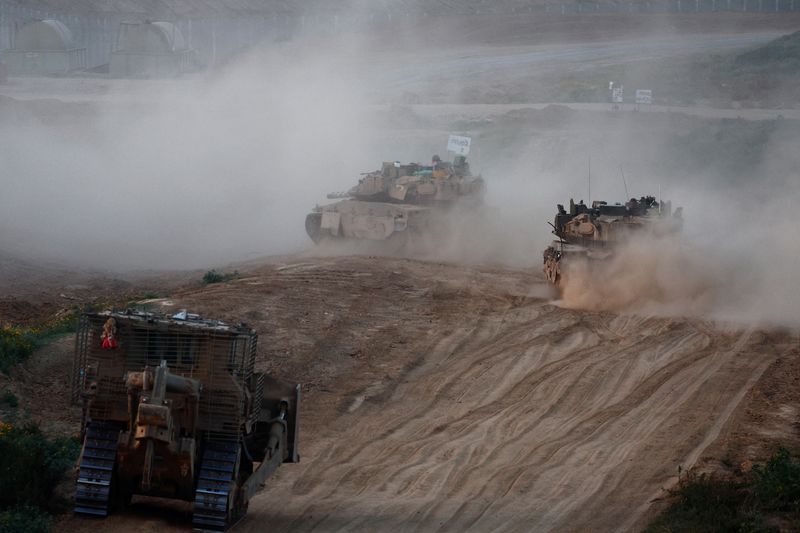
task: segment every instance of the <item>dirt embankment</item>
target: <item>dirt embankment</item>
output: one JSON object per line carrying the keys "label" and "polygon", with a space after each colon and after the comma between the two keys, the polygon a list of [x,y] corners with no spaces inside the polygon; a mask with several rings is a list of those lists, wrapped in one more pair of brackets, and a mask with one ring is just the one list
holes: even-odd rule
{"label": "dirt embankment", "polygon": [[[637,527],[681,468],[688,468],[737,431],[753,434],[755,426],[740,416],[755,408],[772,430],[797,438],[791,417],[780,415],[798,409],[798,394],[774,392],[769,406],[752,402],[759,390],[784,390],[776,365],[797,362],[797,340],[786,333],[722,327],[698,319],[642,317],[564,309],[551,304],[552,294],[538,274],[528,271],[369,257],[298,258],[255,268],[234,282],[174,293],[164,309],[188,308],[206,315],[247,322],[260,330],[259,367],[303,384],[301,464],[284,466],[253,501],[241,531],[259,531],[268,523],[272,531],[359,531],[606,530]],[[123,531],[188,531],[187,508],[140,499],[126,514],[109,517],[103,527]],[[97,522],[69,517],[62,525],[66,530],[89,531]]]}

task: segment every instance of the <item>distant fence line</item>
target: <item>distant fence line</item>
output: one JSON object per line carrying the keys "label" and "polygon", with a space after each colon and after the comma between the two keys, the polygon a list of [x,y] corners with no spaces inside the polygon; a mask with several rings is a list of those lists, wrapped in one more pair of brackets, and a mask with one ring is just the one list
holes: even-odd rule
{"label": "distant fence line", "polygon": [[[283,40],[291,37],[299,31],[302,20],[282,15],[280,16],[225,19],[186,19],[170,20],[181,32],[188,47],[194,49],[200,62],[212,62],[219,58],[223,58],[236,51],[265,40]],[[87,64],[89,68],[107,64],[116,42],[119,25],[124,21],[135,21],[143,18],[137,15],[113,13],[81,14],[36,9],[0,2],[0,50],[14,48],[14,38],[20,27],[32,21],[50,19],[59,20],[70,30],[75,45],[87,50]]]}
{"label": "distant fence line", "polygon": [[[456,14],[479,15],[490,15],[537,13],[572,14],[608,13],[681,13],[738,12],[760,13],[800,11],[800,0],[650,0],[628,1],[580,0],[572,2],[554,2],[528,6],[506,7],[497,7],[490,5],[478,8],[454,8]],[[426,9],[425,15],[436,14],[446,15],[454,13],[439,6]]]}
{"label": "distant fence line", "polygon": [[[578,2],[550,3],[537,5],[499,8],[491,3],[479,8],[456,7],[454,11],[441,5],[433,5],[419,12],[385,11],[343,15],[326,12],[306,12],[301,14],[208,19],[183,19],[171,20],[180,30],[187,44],[196,51],[200,62],[210,63],[241,49],[266,40],[283,40],[311,33],[333,34],[353,32],[378,23],[395,23],[411,24],[422,18],[443,15],[493,15],[535,13],[561,14],[566,15],[600,13],[688,13],[733,12],[759,13],[800,11],[800,0],[649,0],[636,2],[583,0]],[[21,26],[33,20],[52,19],[59,20],[70,29],[76,46],[86,48],[87,64],[90,68],[108,63],[120,22],[138,19],[141,15],[113,13],[92,13],[78,14],[66,11],[36,9],[0,0],[0,50],[14,48],[14,37]]]}

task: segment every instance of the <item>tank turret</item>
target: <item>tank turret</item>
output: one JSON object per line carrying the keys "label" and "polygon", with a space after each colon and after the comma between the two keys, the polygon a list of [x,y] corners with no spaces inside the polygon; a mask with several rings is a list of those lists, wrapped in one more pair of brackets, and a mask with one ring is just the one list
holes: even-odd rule
{"label": "tank turret", "polygon": [[565,265],[572,261],[589,259],[598,260],[607,259],[612,256],[617,246],[626,242],[636,235],[649,235],[655,237],[660,237],[679,232],[682,228],[682,208],[672,209],[671,202],[658,200],[653,196],[643,196],[638,199],[632,198],[624,203],[609,204],[605,201],[593,201],[590,207],[582,201],[576,203],[571,198],[568,212],[561,203],[557,207],[557,213],[552,224],[552,233],[558,237],[544,252],[544,272],[550,282],[559,285]]}
{"label": "tank turret", "polygon": [[465,156],[457,156],[452,163],[443,161],[435,155],[430,166],[417,163],[384,162],[379,170],[363,174],[356,185],[346,192],[329,194],[327,198],[343,200],[336,203],[317,207],[306,217],[306,231],[316,244],[324,239],[381,240],[396,239],[410,232],[424,232],[433,211],[442,211],[458,206],[474,206],[481,203],[486,188],[482,176],[472,176]]}

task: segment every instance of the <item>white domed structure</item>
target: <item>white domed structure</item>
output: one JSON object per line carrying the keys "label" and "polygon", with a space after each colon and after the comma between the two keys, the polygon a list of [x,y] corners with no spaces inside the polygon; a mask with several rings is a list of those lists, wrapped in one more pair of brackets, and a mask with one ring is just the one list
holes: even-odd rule
{"label": "white domed structure", "polygon": [[124,22],[120,24],[116,45],[111,57],[110,72],[112,76],[123,77],[163,77],[177,75],[189,70],[192,52],[186,44],[179,28],[170,22],[147,22]]}
{"label": "white domed structure", "polygon": [[29,23],[25,25],[18,31],[15,41],[15,48],[30,51],[63,51],[75,48],[70,30],[61,22],[56,20],[41,20]]}
{"label": "white domed structure", "polygon": [[75,44],[72,34],[65,24],[57,20],[38,20],[27,23],[18,30],[15,36],[13,48],[4,52],[4,56],[9,64],[9,69],[13,74],[38,75],[59,74],[86,67],[86,48],[80,48]]}

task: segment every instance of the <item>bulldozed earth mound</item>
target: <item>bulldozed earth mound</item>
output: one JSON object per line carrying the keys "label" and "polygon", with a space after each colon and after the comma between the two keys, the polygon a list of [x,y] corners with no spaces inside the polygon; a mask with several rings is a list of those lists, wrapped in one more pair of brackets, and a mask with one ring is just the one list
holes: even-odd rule
{"label": "bulldozed earth mound", "polygon": [[[548,283],[533,271],[369,257],[297,258],[251,268],[235,281],[182,290],[152,304],[163,310],[189,309],[204,315],[248,323],[260,332],[258,369],[303,383],[300,444],[301,464],[284,467],[253,501],[239,531],[313,531],[611,530],[639,528],[682,468],[705,462],[706,449],[733,449],[731,461],[737,464],[776,439],[797,439],[796,415],[800,399],[786,376],[798,376],[797,338],[787,333],[717,325],[700,319],[638,316],[555,307]],[[128,511],[105,519],[103,527],[120,531],[189,531],[188,510],[171,502],[137,499]],[[67,516],[58,527],[76,531],[96,530],[97,522]],[[765,409],[764,391],[773,391]]]}

